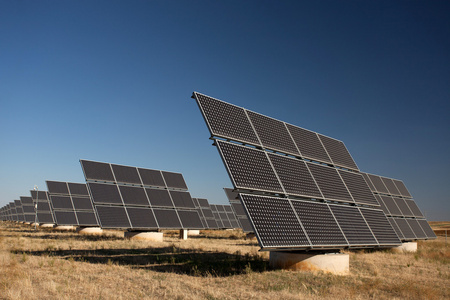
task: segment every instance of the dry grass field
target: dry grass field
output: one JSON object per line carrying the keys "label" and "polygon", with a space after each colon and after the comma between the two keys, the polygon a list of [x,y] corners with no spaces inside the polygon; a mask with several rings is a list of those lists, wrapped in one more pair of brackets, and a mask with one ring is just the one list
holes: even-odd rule
{"label": "dry grass field", "polygon": [[268,264],[268,253],[258,252],[259,248],[255,240],[246,240],[240,231],[205,231],[199,236],[184,241],[177,238],[176,233],[168,232],[162,242],[134,241],[124,239],[121,231],[105,231],[104,236],[83,236],[73,232],[57,232],[51,229],[40,229],[36,232],[30,226],[7,222],[0,222],[0,299],[219,299],[450,299],[450,255],[449,246],[442,237],[431,241],[419,241],[417,253],[394,253],[388,250],[350,252],[350,265],[351,275],[341,276],[319,273],[270,270]]}

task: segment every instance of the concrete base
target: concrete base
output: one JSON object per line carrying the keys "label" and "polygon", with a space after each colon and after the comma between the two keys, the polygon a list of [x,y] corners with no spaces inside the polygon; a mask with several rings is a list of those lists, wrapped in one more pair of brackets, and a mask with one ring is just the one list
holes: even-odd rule
{"label": "concrete base", "polygon": [[100,227],[77,227],[76,230],[76,232],[80,234],[91,235],[100,235],[104,232],[103,231]]}
{"label": "concrete base", "polygon": [[182,229],[180,231],[180,239],[185,240],[187,240],[188,236],[188,230]]}
{"label": "concrete base", "polygon": [[37,223],[31,223],[30,225],[34,227],[35,226],[39,226],[39,224]]}
{"label": "concrete base", "polygon": [[146,240],[162,242],[163,240],[163,233],[161,232],[149,232],[131,231],[127,231],[125,232],[124,233],[124,238],[136,240]]}
{"label": "concrete base", "polygon": [[349,254],[334,253],[324,254],[301,253],[285,252],[279,252],[271,251],[270,254],[269,264],[271,268],[278,269],[312,271],[320,271],[340,275],[349,275]]}
{"label": "concrete base", "polygon": [[45,228],[51,228],[55,227],[55,224],[45,223],[46,224],[41,224],[40,227]]}
{"label": "concrete base", "polygon": [[188,230],[188,236],[196,236],[200,235],[200,230]]}
{"label": "concrete base", "polygon": [[76,229],[76,227],[74,226],[64,226],[60,225],[53,228],[56,230],[67,231],[72,231]]}
{"label": "concrete base", "polygon": [[412,252],[417,252],[417,242],[405,242],[400,246],[392,248],[393,251],[397,253]]}

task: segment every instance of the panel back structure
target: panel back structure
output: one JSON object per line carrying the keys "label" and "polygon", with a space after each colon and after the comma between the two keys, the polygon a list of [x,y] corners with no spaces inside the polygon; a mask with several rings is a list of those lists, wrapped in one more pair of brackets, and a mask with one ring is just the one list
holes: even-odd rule
{"label": "panel back structure", "polygon": [[37,222],[40,224],[55,224],[55,221],[53,212],[51,208],[47,191],[42,191],[32,190],[30,191],[33,202],[36,206]]}
{"label": "panel back structure", "polygon": [[391,223],[402,241],[410,241],[424,239],[433,239],[437,238],[433,231],[403,182],[403,181],[382,176],[366,173],[362,173],[372,192],[381,206],[390,223]]}
{"label": "panel back structure", "polygon": [[205,229],[203,223],[191,197],[182,174],[178,173],[120,165],[84,160],[80,160],[89,193],[98,218],[99,224],[102,228],[116,228],[132,230],[184,229]]}
{"label": "panel back structure", "polygon": [[98,226],[98,221],[85,183],[60,182],[58,181],[46,181],[51,206],[54,213],[55,219],[57,225],[68,225],[86,227]]}
{"label": "panel back structure", "polygon": [[240,201],[263,250],[290,250],[329,249],[372,247],[390,247],[400,245],[400,240],[391,224],[381,209],[381,207],[343,142],[248,110],[202,94],[194,92],[192,97],[196,100],[202,114],[232,182],[234,192],[238,194]]}

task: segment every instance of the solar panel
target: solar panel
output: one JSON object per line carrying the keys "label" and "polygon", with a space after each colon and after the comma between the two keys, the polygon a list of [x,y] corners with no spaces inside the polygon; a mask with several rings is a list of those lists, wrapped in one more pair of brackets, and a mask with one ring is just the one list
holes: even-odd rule
{"label": "solar panel", "polygon": [[183,174],[177,173],[162,171],[162,174],[167,187],[170,188],[187,190],[187,186],[182,175]]}
{"label": "solar panel", "polygon": [[321,141],[332,161],[334,165],[354,170],[359,170],[356,164],[347,149],[343,142],[337,140],[323,135],[319,134],[319,137]]}
{"label": "solar panel", "polygon": [[197,211],[193,210],[177,210],[178,214],[182,224],[184,228],[195,229],[203,229],[204,227],[202,223],[199,215]]}
{"label": "solar panel", "polygon": [[44,223],[51,224],[55,223],[54,218],[53,211],[52,211],[49,203],[49,199],[48,192],[46,191],[41,191],[31,190],[30,192],[34,203],[37,204],[36,212],[37,218],[37,222],[41,224]]}
{"label": "solar panel", "polygon": [[69,194],[69,192],[67,184],[64,182],[48,181],[46,182],[48,190],[48,191],[53,194]]}
{"label": "solar panel", "polygon": [[86,184],[68,182],[67,184],[71,195],[78,195],[89,196],[89,195]]}
{"label": "solar panel", "polygon": [[311,244],[304,231],[289,200],[280,198],[275,198],[246,194],[240,194],[241,200],[249,214],[251,223],[253,224],[257,238],[262,249],[269,248],[309,248]]}
{"label": "solar panel", "polygon": [[131,226],[126,212],[124,206],[113,206],[95,205],[96,211],[99,218],[100,224],[102,228],[130,228]]}
{"label": "solar panel", "polygon": [[417,221],[421,227],[428,239],[429,238],[436,238],[436,236],[434,232],[427,221],[424,219],[418,219]]}
{"label": "solar panel", "polygon": [[424,216],[417,205],[414,200],[410,199],[405,199],[405,201],[410,209],[412,213],[415,217],[420,217],[418,218],[424,217]]}
{"label": "solar panel", "polygon": [[94,183],[88,182],[87,184],[89,188],[94,204],[123,204],[120,194],[116,185],[99,183]]}
{"label": "solar panel", "polygon": [[56,224],[61,225],[71,225],[78,224],[75,213],[72,209],[72,211],[59,211],[55,210],[54,213],[55,214]]}
{"label": "solar panel", "polygon": [[217,229],[219,228],[217,223],[216,220],[208,219],[205,220],[208,228],[213,229]]}
{"label": "solar panel", "polygon": [[398,190],[394,182],[391,178],[381,177],[381,179],[388,190],[389,194],[397,196],[401,196],[401,194]]}
{"label": "solar panel", "polygon": [[381,197],[384,203],[389,211],[391,216],[401,216],[403,215],[393,198],[389,196],[384,196],[382,195]]}
{"label": "solar panel", "polygon": [[388,217],[388,219],[391,225],[394,229],[398,237],[402,240],[404,239],[404,237],[401,231],[395,221],[392,217]]}
{"label": "solar panel", "polygon": [[146,189],[146,191],[152,207],[174,207],[174,206],[168,191],[167,190],[151,189]]}
{"label": "solar panel", "polygon": [[400,240],[397,235],[394,228],[393,228],[385,215],[383,211],[379,210],[364,208],[360,208],[361,213],[368,224],[377,241],[380,246],[385,245],[396,245],[400,243]]}
{"label": "solar panel", "polygon": [[405,240],[415,240],[416,238],[416,237],[413,231],[408,223],[406,219],[400,218],[394,218],[395,222],[396,222],[398,227],[402,233],[404,241]]}
{"label": "solar panel", "polygon": [[427,236],[422,228],[417,221],[418,220],[412,219],[406,219],[407,222],[410,227],[414,233],[417,239],[423,239],[427,238]]}
{"label": "solar panel", "polygon": [[181,229],[182,227],[181,223],[175,210],[161,209],[155,209],[153,210],[159,226],[159,228],[166,229]]}
{"label": "solar panel", "polygon": [[113,169],[114,175],[115,178],[117,182],[135,184],[141,185],[142,183],[138,173],[137,168],[133,167],[111,164],[111,168]]}
{"label": "solar panel", "polygon": [[359,246],[377,246],[378,244],[368,225],[357,207],[348,206],[340,205],[334,205],[330,204],[329,206],[350,246],[358,247]]}
{"label": "solar panel", "polygon": [[373,194],[361,174],[353,172],[350,172],[342,170],[338,170],[338,171],[346,186],[353,198],[356,203],[358,203],[373,206],[379,206],[379,205]]}
{"label": "solar panel", "polygon": [[371,174],[367,174],[374,187],[376,192],[387,194],[389,194],[389,192],[381,179],[381,177],[376,175]]}
{"label": "solar panel", "polygon": [[409,207],[406,203],[404,199],[400,198],[393,197],[394,201],[397,205],[401,212],[403,216],[410,217],[411,217],[414,215],[409,208]]}
{"label": "solar panel", "polygon": [[129,207],[125,210],[127,210],[131,223],[131,226],[134,228],[158,229],[158,225],[156,221],[155,217],[151,208],[135,208]]}
{"label": "solar panel", "polygon": [[234,183],[235,187],[240,188],[254,190],[261,190],[278,193],[284,193],[284,192],[279,183],[265,152],[260,150],[250,148],[218,140],[216,140],[217,145],[221,153],[230,175]]}
{"label": "solar panel", "polygon": [[155,187],[164,187],[166,186],[163,178],[162,175],[161,171],[157,170],[146,169],[138,168],[139,173],[141,178],[144,185]]}
{"label": "solar panel", "polygon": [[412,198],[412,197],[408,190],[402,181],[394,179],[393,180],[393,181],[398,190],[401,194],[401,195],[405,197]]}
{"label": "solar panel", "polygon": [[54,223],[54,221],[53,214],[48,212],[37,212],[37,215],[38,223],[46,223],[50,224]]}
{"label": "solar panel", "polygon": [[98,226],[98,222],[95,215],[94,211],[93,210],[91,211],[75,211],[76,217],[77,215],[78,225],[81,226],[87,226],[85,227],[92,226]]}
{"label": "solar panel", "polygon": [[301,154],[301,156],[309,159],[327,163],[332,163],[324,147],[317,134],[317,133],[289,124],[286,125],[295,143]]}
{"label": "solar panel", "polygon": [[145,191],[144,188],[140,187],[130,186],[119,186],[120,193],[122,197],[124,205],[128,205],[145,206],[149,206],[149,202]]}
{"label": "solar panel", "polygon": [[70,196],[60,196],[52,195],[51,198],[52,204],[54,209],[68,209],[73,210],[73,207],[72,202]]}
{"label": "solar panel", "polygon": [[244,109],[216,99],[194,92],[193,96],[194,96],[204,117],[212,136],[218,136],[235,140],[255,145],[260,145],[259,141],[256,135]]}
{"label": "solar panel", "polygon": [[275,119],[253,112],[247,110],[247,113],[263,147],[277,151],[279,151],[297,156],[299,155],[297,148],[292,139],[284,123]]}
{"label": "solar panel", "polygon": [[327,199],[337,201],[354,202],[350,195],[341,178],[337,170],[333,168],[326,166],[313,163],[307,163],[308,167],[311,172],[323,195]]}
{"label": "solar panel", "polygon": [[372,192],[376,192],[376,188],[375,187],[371,181],[367,173],[365,173],[361,172],[361,173],[365,180]]}
{"label": "solar panel", "polygon": [[81,165],[85,175],[86,180],[103,181],[115,182],[114,176],[112,172],[110,164],[106,163],[83,160],[80,160]]}
{"label": "solar panel", "polygon": [[180,191],[170,191],[170,194],[173,202],[176,208],[195,208],[195,206],[189,193],[190,192]]}
{"label": "solar panel", "polygon": [[381,197],[382,196],[376,195],[374,195],[374,196],[379,204],[380,204],[380,207],[386,215],[390,215],[390,213]]}
{"label": "solar panel", "polygon": [[271,162],[287,194],[317,198],[323,198],[315,182],[304,161],[274,154],[268,154]]}
{"label": "solar panel", "polygon": [[344,246],[348,246],[348,244],[328,205],[324,203],[301,201],[291,201],[297,215],[301,222],[310,240],[312,245],[331,245],[335,246],[339,245]]}
{"label": "solar panel", "polygon": [[93,212],[93,207],[90,198],[82,197],[72,196],[72,200],[75,210],[89,210]]}

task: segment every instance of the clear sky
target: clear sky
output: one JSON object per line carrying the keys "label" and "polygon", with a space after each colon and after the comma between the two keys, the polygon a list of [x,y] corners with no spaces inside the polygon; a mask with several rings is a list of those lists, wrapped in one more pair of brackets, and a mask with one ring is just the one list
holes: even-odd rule
{"label": "clear sky", "polygon": [[42,190],[46,189],[45,180],[85,182],[78,159],[87,159],[183,173],[192,196],[208,198],[211,203],[227,203],[223,188],[232,186],[216,149],[211,144],[208,131],[195,101],[189,98],[194,90],[284,121],[342,140],[346,145],[361,170],[403,180],[429,220],[450,220],[450,1],[136,1],[19,1],[0,0],[0,207],[24,195],[36,185]]}

